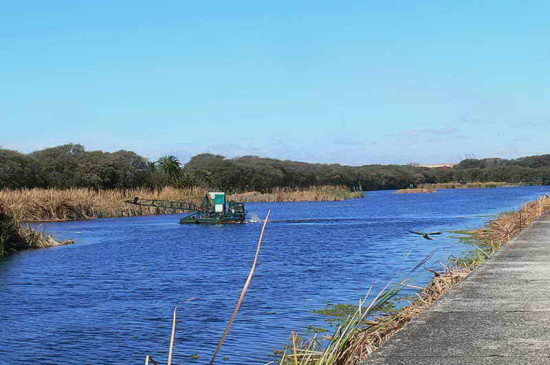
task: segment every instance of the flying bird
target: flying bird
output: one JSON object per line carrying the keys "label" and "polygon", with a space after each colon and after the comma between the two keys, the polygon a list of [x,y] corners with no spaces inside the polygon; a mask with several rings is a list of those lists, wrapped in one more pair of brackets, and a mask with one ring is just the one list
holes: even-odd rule
{"label": "flying bird", "polygon": [[429,236],[431,235],[439,235],[443,233],[441,232],[431,232],[427,233],[415,231],[409,231],[410,233],[417,234],[423,236],[423,238],[428,240],[432,240],[434,239]]}

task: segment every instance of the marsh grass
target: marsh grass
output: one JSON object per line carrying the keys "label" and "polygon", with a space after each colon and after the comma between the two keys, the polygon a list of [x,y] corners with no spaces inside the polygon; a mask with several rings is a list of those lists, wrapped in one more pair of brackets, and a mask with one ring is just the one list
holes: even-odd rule
{"label": "marsh grass", "polygon": [[33,229],[27,225],[23,224],[15,217],[6,211],[7,210],[0,204],[0,257],[17,251],[34,248],[42,248],[55,246],[72,243],[72,241],[57,242],[50,236],[45,235]]}
{"label": "marsh grass", "polygon": [[[522,206],[518,211],[504,214],[493,220],[485,228],[467,232],[461,231],[456,233],[469,236],[468,243],[476,246],[472,253],[463,258],[450,258],[448,264],[443,266],[443,271],[428,270],[435,275],[428,285],[420,290],[415,296],[401,299],[406,301],[399,310],[393,310],[391,303],[396,301],[401,290],[408,286],[405,281],[394,286],[384,288],[365,309],[366,298],[357,306],[341,305],[331,308],[323,314],[339,316],[343,314],[347,316],[332,336],[301,338],[293,333],[289,344],[281,356],[280,365],[354,365],[365,359],[387,340],[403,329],[405,325],[440,298],[445,293],[491,256],[495,252],[544,213],[550,209],[550,197],[546,196]],[[424,262],[416,266],[422,266]]]}
{"label": "marsh grass", "polygon": [[58,221],[90,219],[108,217],[126,217],[157,214],[174,213],[169,210],[160,208],[136,206],[123,202],[126,200],[137,196],[146,199],[182,200],[200,202],[206,190],[198,188],[183,189],[166,188],[159,190],[142,189],[120,190],[102,190],[98,191],[87,189],[69,189],[65,190],[49,189],[0,190],[0,203],[4,205],[7,211],[24,221]]}
{"label": "marsh grass", "polygon": [[[175,213],[172,209],[139,206],[125,203],[126,200],[136,197],[143,199],[172,200],[179,200],[200,204],[204,196],[209,190],[197,187],[181,189],[166,187],[162,189],[97,190],[85,189],[69,189],[65,190],[49,189],[0,190],[0,202],[7,211],[21,220],[30,222],[43,221],[56,221],[79,220],[112,217],[126,217]],[[250,202],[299,201],[324,201],[343,200],[362,196],[362,192],[353,192],[344,187],[320,186],[302,190],[288,189],[276,189],[271,193],[262,193],[256,192],[228,195],[229,201]]]}
{"label": "marsh grass", "polygon": [[401,189],[396,191],[395,194],[405,194],[424,193],[434,193],[437,191],[436,190],[429,188],[409,188],[405,189]]}
{"label": "marsh grass", "polygon": [[[331,336],[321,336],[315,335],[309,338],[301,337],[292,331],[291,335],[290,342],[283,353],[279,362],[280,365],[306,365],[353,364],[356,356],[355,352],[355,342],[356,336],[372,327],[373,317],[403,290],[407,285],[405,281],[401,281],[395,284],[387,286],[376,295],[372,295],[372,286],[364,298],[360,300],[355,310],[342,320]],[[347,306],[341,310],[347,311],[350,307]]]}
{"label": "marsh grass", "polygon": [[344,186],[314,186],[306,189],[278,188],[274,189],[271,193],[252,192],[248,192],[230,195],[229,199],[238,202],[290,202],[309,201],[313,202],[320,201],[340,201],[355,198],[363,198],[363,192],[353,191]]}
{"label": "marsh grass", "polygon": [[504,187],[521,186],[526,184],[515,183],[497,182],[473,182],[467,183],[451,182],[449,183],[433,183],[419,184],[417,188],[430,189],[465,189],[488,188]]}

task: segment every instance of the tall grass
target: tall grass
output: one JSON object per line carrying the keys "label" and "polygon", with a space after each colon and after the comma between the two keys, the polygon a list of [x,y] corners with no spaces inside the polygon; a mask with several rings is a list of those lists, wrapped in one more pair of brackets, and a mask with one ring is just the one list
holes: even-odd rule
{"label": "tall grass", "polygon": [[383,308],[403,290],[407,286],[406,282],[402,281],[394,285],[386,287],[371,299],[371,291],[360,301],[356,311],[347,317],[337,328],[331,336],[325,339],[315,336],[312,338],[300,338],[292,331],[291,336],[290,343],[279,361],[279,365],[316,365],[355,364],[357,360],[355,352],[355,340],[360,331],[365,331],[372,327],[372,317]]}
{"label": "tall grass", "polygon": [[138,206],[124,203],[124,201],[137,196],[144,199],[185,200],[199,203],[207,190],[199,188],[181,189],[165,188],[161,190],[138,189],[124,190],[102,190],[98,191],[87,189],[70,189],[66,190],[46,189],[0,190],[0,201],[10,213],[25,221],[55,221],[89,219],[108,217],[126,217],[170,213],[174,211],[160,208]]}
{"label": "tall grass", "polygon": [[17,218],[7,212],[4,207],[0,204],[0,256],[2,256],[25,249],[50,247],[65,244],[72,243],[72,241],[56,242],[51,236],[47,236],[41,233],[36,231],[30,227],[22,224]]}
{"label": "tall grass", "polygon": [[352,191],[348,188],[344,186],[330,186],[313,186],[306,189],[282,188],[276,188],[270,193],[263,193],[254,191],[231,195],[230,199],[237,202],[276,202],[321,201],[338,201],[363,197],[363,192]]}
{"label": "tall grass", "polygon": [[433,183],[419,184],[417,188],[432,189],[465,189],[488,188],[505,187],[516,186],[520,186],[524,184],[509,183],[503,182],[472,182],[466,183],[452,182],[449,183]]}
{"label": "tall grass", "polygon": [[[197,187],[181,189],[166,187],[159,190],[142,189],[112,190],[68,189],[69,190],[46,189],[0,190],[0,204],[3,204],[7,211],[24,221],[59,221],[89,219],[109,217],[122,217],[174,213],[174,211],[169,209],[150,207],[144,207],[125,203],[125,200],[137,197],[144,199],[173,200],[182,200],[200,204],[204,195],[208,192],[206,189]],[[361,192],[352,192],[347,188],[339,186],[320,186],[303,190],[291,189],[276,189],[271,193],[265,193],[255,192],[229,195],[228,200],[243,202],[303,201],[327,201],[348,199],[362,196]]]}
{"label": "tall grass", "polygon": [[402,329],[405,325],[440,298],[442,294],[466,277],[474,268],[481,264],[506,243],[536,219],[550,209],[550,197],[546,196],[526,204],[516,212],[504,214],[491,222],[484,228],[470,232],[475,240],[471,242],[477,246],[474,255],[463,259],[454,259],[439,272],[433,271],[434,276],[430,283],[418,293],[415,298],[407,300],[408,303],[397,312],[389,313],[381,310],[388,301],[395,299],[397,294],[407,285],[403,282],[389,288],[385,288],[365,309],[364,300],[352,314],[347,317],[343,325],[338,327],[334,334],[328,338],[328,343],[324,343],[316,337],[298,340],[295,334],[291,334],[291,341],[281,358],[279,365],[354,365],[365,359],[383,343]]}

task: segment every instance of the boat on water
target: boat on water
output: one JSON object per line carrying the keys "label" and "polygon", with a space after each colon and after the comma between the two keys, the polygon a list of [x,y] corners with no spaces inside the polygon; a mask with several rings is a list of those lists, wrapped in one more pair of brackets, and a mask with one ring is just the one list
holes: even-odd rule
{"label": "boat on water", "polygon": [[243,203],[229,202],[227,201],[225,192],[209,192],[203,199],[201,206],[201,210],[180,218],[180,224],[219,224],[244,223],[245,222],[246,214],[245,208]]}
{"label": "boat on water", "polygon": [[244,203],[231,202],[227,201],[225,192],[210,192],[204,196],[201,204],[197,205],[191,202],[180,201],[145,199],[139,199],[139,197],[126,201],[127,203],[142,206],[153,207],[183,212],[188,214],[180,219],[180,224],[234,224],[246,222],[246,212]]}

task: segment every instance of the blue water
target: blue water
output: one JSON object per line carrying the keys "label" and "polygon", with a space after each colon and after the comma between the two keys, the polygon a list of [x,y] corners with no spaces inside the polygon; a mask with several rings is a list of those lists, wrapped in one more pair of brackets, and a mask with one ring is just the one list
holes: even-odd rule
{"label": "blue water", "polygon": [[[173,307],[180,304],[174,364],[202,364],[207,363],[233,309],[249,269],[255,250],[260,224],[214,226],[178,224],[178,215],[159,216],[41,224],[36,226],[60,239],[75,238],[75,245],[19,253],[0,260],[0,364],[141,364],[147,353],[165,362]],[[357,303],[372,282],[378,288],[398,274],[403,275],[431,252],[437,250],[429,265],[435,268],[449,256],[462,254],[471,249],[448,231],[478,228],[498,213],[515,209],[523,203],[550,192],[550,187],[523,187],[480,190],[444,190],[434,194],[398,195],[390,191],[368,192],[365,198],[339,202],[313,203],[263,203],[247,204],[248,211],[261,217],[271,208],[273,221],[268,226],[257,272],[238,317],[219,358],[219,364],[261,364],[273,359],[272,351],[282,348],[292,330],[304,333],[309,325],[326,327],[324,319],[311,311],[324,308],[327,303]],[[447,232],[431,241],[409,233],[408,229]],[[429,281],[431,274],[421,271],[414,281],[421,285]],[[184,305],[188,298],[196,299]],[[197,353],[200,359],[190,358]]]}

